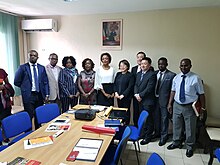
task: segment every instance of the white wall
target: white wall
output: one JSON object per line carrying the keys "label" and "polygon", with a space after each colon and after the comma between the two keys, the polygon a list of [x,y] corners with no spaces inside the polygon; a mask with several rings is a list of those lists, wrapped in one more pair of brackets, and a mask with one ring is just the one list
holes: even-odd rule
{"label": "white wall", "polygon": [[118,61],[125,58],[129,60],[132,66],[136,64],[136,53],[139,51],[145,51],[148,56],[152,58],[154,67],[157,68],[157,59],[162,56],[168,57],[169,63],[169,69],[175,72],[179,72],[179,61],[185,57],[189,57],[192,61],[193,66],[192,70],[200,75],[204,81],[207,99],[208,110],[210,115],[220,117],[220,113],[218,113],[220,95],[219,97],[220,89],[217,84],[220,84],[220,77],[218,73],[218,67],[220,59],[219,51],[220,53],[220,8],[192,8],[188,9],[183,9],[161,10],[127,13],[105,14],[95,15],[73,16],[54,16],[54,18],[58,19],[59,28],[59,32],[55,33],[45,33],[47,32],[28,34],[28,49],[36,49],[39,53],[39,63],[46,65],[48,62],[47,58],[50,53],[54,52],[59,55],[59,63],[61,66],[61,61],[64,56],[73,55],[77,61],[77,68],[81,69],[81,63],[84,58],[90,57],[98,67],[99,63],[100,54],[105,51],[101,50],[101,23],[102,19],[114,19],[123,18],[123,46],[121,51],[109,51],[113,58],[112,65],[117,69]]}

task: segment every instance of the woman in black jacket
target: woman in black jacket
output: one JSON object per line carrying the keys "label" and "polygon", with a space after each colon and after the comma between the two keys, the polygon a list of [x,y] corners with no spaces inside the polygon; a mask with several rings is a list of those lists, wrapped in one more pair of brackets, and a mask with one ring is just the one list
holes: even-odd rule
{"label": "woman in black jacket", "polygon": [[114,85],[115,98],[117,98],[118,107],[121,108],[128,108],[127,115],[125,121],[126,125],[130,123],[130,108],[131,100],[133,95],[133,91],[135,78],[133,74],[129,72],[130,65],[128,61],[126,60],[121,60],[119,63],[119,67],[120,71],[117,74],[115,78]]}

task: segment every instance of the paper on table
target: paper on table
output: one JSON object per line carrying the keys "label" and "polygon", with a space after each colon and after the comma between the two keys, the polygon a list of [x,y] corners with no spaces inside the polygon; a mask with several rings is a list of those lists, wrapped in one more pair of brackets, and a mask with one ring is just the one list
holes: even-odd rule
{"label": "paper on table", "polygon": [[68,123],[70,120],[71,119],[65,118],[58,118],[54,120],[54,123]]}
{"label": "paper on table", "polygon": [[101,139],[93,139],[81,138],[76,145],[73,150],[74,151],[79,151],[79,153],[77,157],[75,158],[78,160],[84,160],[91,161],[95,161],[98,154],[99,150],[101,147],[103,140]]}
{"label": "paper on table", "polygon": [[80,139],[76,146],[78,147],[82,147],[95,148],[100,148],[100,147],[102,144],[102,140],[96,139],[82,139],[84,138]]}
{"label": "paper on table", "polygon": [[79,153],[76,159],[79,160],[86,160],[95,161],[96,158],[99,150],[99,148],[89,148],[77,147],[78,146],[74,147],[73,151],[79,151]]}
{"label": "paper on table", "polygon": [[32,144],[34,145],[30,144],[29,138],[28,140],[24,140],[24,149],[29,149],[41,147],[48,145],[53,144],[53,141],[52,140],[50,141],[45,142],[37,144]]}
{"label": "paper on table", "polygon": [[96,105],[92,105],[94,106],[90,106],[91,110],[97,110],[102,111],[107,109],[107,107],[106,106]]}
{"label": "paper on table", "polygon": [[71,127],[71,123],[53,123],[49,124],[45,131],[48,132],[56,132],[60,130],[69,131],[70,127]]}

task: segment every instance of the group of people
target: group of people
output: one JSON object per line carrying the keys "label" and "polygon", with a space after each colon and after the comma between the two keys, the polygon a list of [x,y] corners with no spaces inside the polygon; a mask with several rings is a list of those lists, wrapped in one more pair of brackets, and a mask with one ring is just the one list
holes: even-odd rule
{"label": "group of people", "polygon": [[[186,145],[186,156],[191,157],[193,154],[193,149],[195,142],[196,123],[197,118],[192,108],[192,103],[199,99],[203,110],[205,110],[205,96],[202,82],[199,76],[190,71],[192,65],[190,59],[186,58],[180,61],[180,74],[176,74],[167,69],[168,61],[165,57],[161,57],[158,61],[158,70],[154,71],[154,69],[151,65],[152,61],[144,52],[138,52],[136,56],[137,58],[137,66],[133,66],[130,73],[130,63],[125,59],[121,60],[118,65],[120,71],[116,73],[115,69],[110,65],[112,58],[109,53],[103,53],[100,58],[101,64],[94,72],[94,62],[89,58],[84,59],[82,63],[83,70],[79,73],[76,67],[76,59],[72,56],[65,56],[62,61],[63,68],[57,66],[58,58],[57,54],[53,53],[49,55],[49,59],[50,63],[45,67],[37,63],[38,57],[38,51],[32,50],[28,52],[29,62],[20,66],[15,74],[14,85],[20,87],[25,111],[28,112],[31,118],[35,116],[34,111],[37,107],[49,102],[59,104],[63,113],[78,103],[82,104],[112,106],[114,105],[114,100],[117,100],[117,106],[128,109],[124,122],[127,126],[130,122],[130,106],[133,98],[133,121],[134,125],[138,126],[138,120],[140,113],[144,110],[148,111],[149,115],[144,125],[141,136],[142,140],[139,144],[143,145],[148,144],[154,138],[160,138],[159,146],[164,146],[168,139],[168,127],[170,114],[172,114],[173,122],[173,143],[166,148],[170,150],[177,148],[181,148],[182,144],[181,137],[185,127]],[[7,84],[7,74],[0,72],[0,78],[4,78],[5,84]],[[0,85],[0,90],[3,91],[4,85]],[[39,127],[35,121],[35,128]]]}

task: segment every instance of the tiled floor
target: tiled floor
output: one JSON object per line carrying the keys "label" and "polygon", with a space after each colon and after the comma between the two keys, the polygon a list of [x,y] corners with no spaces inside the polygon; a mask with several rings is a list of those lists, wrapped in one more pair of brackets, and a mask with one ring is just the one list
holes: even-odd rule
{"label": "tiled floor", "polygon": [[[139,147],[141,147],[141,153],[139,153],[140,165],[146,165],[146,162],[151,154],[154,152],[158,153],[163,159],[166,165],[208,165],[209,155],[210,154],[203,154],[203,150],[201,149],[197,149],[194,151],[194,155],[190,158],[186,157],[185,153],[186,151],[185,146],[181,149],[167,150],[167,146],[172,143],[171,142],[167,142],[167,144],[163,146],[158,146],[158,140],[145,145]],[[128,142],[126,149],[122,157],[123,163],[123,164],[128,165],[135,165],[137,164],[137,160],[135,152],[133,143],[132,142]],[[216,158],[215,160],[214,158],[213,165],[220,165]]]}

